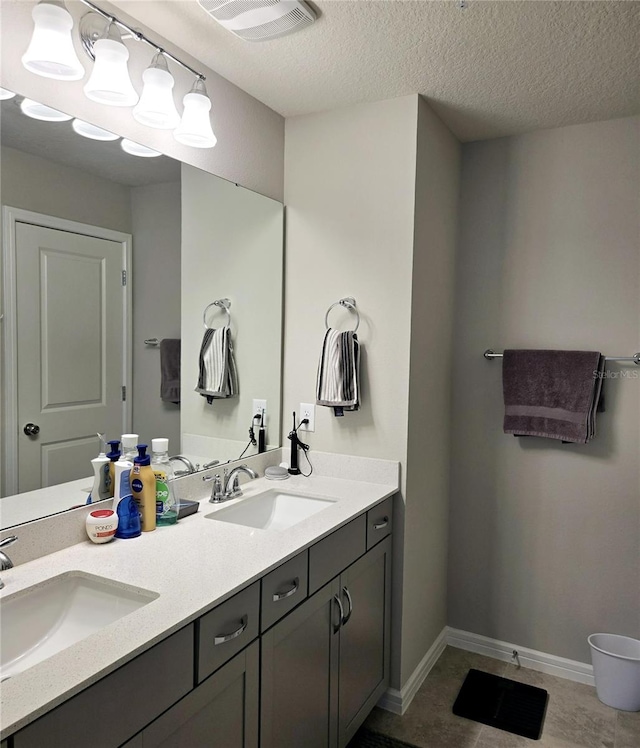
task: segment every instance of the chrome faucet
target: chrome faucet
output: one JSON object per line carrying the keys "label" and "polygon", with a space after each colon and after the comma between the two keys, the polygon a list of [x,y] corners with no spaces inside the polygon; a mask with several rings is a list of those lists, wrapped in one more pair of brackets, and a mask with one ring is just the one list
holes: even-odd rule
{"label": "chrome faucet", "polygon": [[[3,571],[13,568],[13,563],[9,557],[2,551],[0,551],[0,570]],[[5,538],[0,542],[0,548],[2,548],[11,545],[17,541],[17,536],[13,535]],[[4,588],[4,582],[0,579],[0,589]]]}
{"label": "chrome faucet", "polygon": [[219,503],[234,498],[242,497],[242,492],[239,485],[239,474],[244,473],[253,479],[258,477],[257,473],[245,465],[241,465],[228,472],[225,468],[224,473],[224,477],[222,481],[219,475],[214,476],[212,492],[210,500],[211,503]]}
{"label": "chrome faucet", "polygon": [[196,472],[196,468],[192,462],[186,456],[180,455],[176,455],[168,458],[170,462],[177,461],[182,463],[187,469],[186,471],[180,470],[175,472],[177,476],[188,474]]}

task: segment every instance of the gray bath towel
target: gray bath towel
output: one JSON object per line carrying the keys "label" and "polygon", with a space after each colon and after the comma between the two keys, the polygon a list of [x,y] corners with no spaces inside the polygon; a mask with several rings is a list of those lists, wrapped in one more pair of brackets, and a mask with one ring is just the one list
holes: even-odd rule
{"label": "gray bath towel", "polygon": [[181,339],[163,339],[160,343],[161,388],[160,391],[161,400],[176,404],[180,404],[180,371]]}
{"label": "gray bath towel", "polygon": [[230,329],[226,327],[215,329],[208,328],[204,334],[199,357],[199,378],[195,391],[200,393],[210,405],[214,399],[229,398],[238,394],[238,386],[237,375]]}
{"label": "gray bath towel", "polygon": [[358,338],[354,331],[340,332],[329,328],[325,334],[318,370],[317,381],[317,404],[334,408],[334,415],[342,416],[345,410],[354,411],[359,409],[360,386],[359,381],[359,359],[360,355]]}
{"label": "gray bath towel", "polygon": [[504,432],[520,436],[540,436],[575,443],[587,443],[596,435],[596,413],[600,397],[605,358],[598,352],[589,351],[531,350],[505,350],[503,361],[503,391],[505,408]]}

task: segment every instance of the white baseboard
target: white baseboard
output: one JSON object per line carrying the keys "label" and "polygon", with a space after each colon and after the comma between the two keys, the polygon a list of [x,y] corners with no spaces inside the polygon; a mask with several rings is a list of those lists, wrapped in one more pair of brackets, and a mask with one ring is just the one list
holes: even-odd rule
{"label": "white baseboard", "polygon": [[379,707],[399,715],[404,714],[419,689],[447,645],[487,656],[506,662],[514,662],[513,651],[517,651],[521,666],[588,685],[594,686],[593,667],[588,664],[541,652],[476,634],[449,627],[445,627],[404,685],[400,690],[389,688],[377,703]]}
{"label": "white baseboard", "polygon": [[447,644],[451,646],[491,657],[503,661],[514,662],[513,650],[517,650],[521,666],[592,686],[594,685],[593,668],[590,664],[580,662],[541,652],[476,634],[448,627]]}
{"label": "white baseboard", "polygon": [[379,707],[399,715],[404,714],[422,684],[446,647],[448,627],[445,627],[420,662],[404,685],[401,690],[389,688],[383,695],[378,703]]}

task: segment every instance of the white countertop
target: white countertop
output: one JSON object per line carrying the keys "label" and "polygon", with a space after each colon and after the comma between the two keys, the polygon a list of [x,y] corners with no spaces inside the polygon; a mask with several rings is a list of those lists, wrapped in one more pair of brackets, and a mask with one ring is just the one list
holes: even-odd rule
{"label": "white countertop", "polygon": [[89,540],[14,568],[1,574],[6,586],[0,593],[0,599],[66,572],[80,571],[158,593],[157,599],[2,684],[0,710],[3,739],[114,670],[301,551],[398,490],[398,482],[371,483],[313,474],[310,478],[295,475],[286,481],[276,482],[261,478],[243,485],[244,499],[268,489],[273,488],[336,499],[334,504],[284,531],[265,531],[208,519],[204,516],[235,502],[227,502],[217,507],[204,499],[197,514],[184,518],[175,526],[163,527],[134,539],[113,541],[104,545],[93,545]]}

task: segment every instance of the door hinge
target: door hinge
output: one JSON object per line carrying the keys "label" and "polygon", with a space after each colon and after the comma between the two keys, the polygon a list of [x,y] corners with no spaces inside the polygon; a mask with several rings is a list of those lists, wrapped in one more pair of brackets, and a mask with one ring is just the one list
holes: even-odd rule
{"label": "door hinge", "polygon": [[122,270],[122,286],[126,286],[127,284],[127,272],[126,270]]}
{"label": "door hinge", "polygon": [[123,402],[126,401],[126,386],[122,386],[122,400]]}

